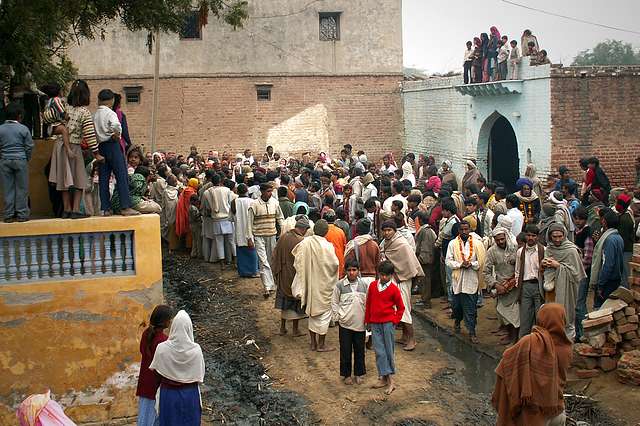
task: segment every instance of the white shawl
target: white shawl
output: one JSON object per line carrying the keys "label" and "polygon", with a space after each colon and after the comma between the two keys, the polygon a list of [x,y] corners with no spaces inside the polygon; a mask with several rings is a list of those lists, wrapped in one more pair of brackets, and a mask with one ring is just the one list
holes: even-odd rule
{"label": "white shawl", "polygon": [[305,309],[305,313],[310,316],[318,316],[331,309],[331,299],[333,292],[333,288],[338,280],[338,270],[339,262],[332,244],[323,237],[315,235],[305,238],[292,251],[296,273],[292,286],[293,296],[301,300],[301,304]]}
{"label": "white shawl", "polygon": [[184,310],[180,310],[173,320],[171,326],[168,340],[158,345],[152,362],[149,368],[154,370],[162,376],[175,382],[186,383],[203,382],[205,371],[205,365],[202,351],[200,345],[194,342],[192,321],[189,316]]}

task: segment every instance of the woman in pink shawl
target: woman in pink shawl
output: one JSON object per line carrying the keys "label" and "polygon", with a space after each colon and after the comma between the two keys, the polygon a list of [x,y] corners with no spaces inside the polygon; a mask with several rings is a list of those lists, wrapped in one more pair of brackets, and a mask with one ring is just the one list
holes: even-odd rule
{"label": "woman in pink shawl", "polygon": [[127,152],[132,143],[129,134],[128,130],[128,126],[126,116],[121,109],[121,95],[116,93],[114,96],[114,103],[112,109],[116,114],[121,125],[122,129],[120,141],[120,145],[123,153]]}

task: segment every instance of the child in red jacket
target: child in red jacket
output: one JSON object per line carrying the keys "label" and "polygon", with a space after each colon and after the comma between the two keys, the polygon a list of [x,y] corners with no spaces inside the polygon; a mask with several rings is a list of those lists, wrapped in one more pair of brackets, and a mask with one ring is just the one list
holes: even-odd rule
{"label": "child in red jacket", "polygon": [[367,328],[371,330],[374,349],[376,354],[376,364],[380,379],[372,388],[381,388],[386,387],[385,394],[390,395],[395,389],[392,377],[395,372],[394,352],[395,338],[395,326],[399,323],[405,309],[400,291],[396,284],[391,281],[395,271],[393,264],[389,261],[382,261],[378,267],[379,279],[369,285],[366,302],[365,321]]}

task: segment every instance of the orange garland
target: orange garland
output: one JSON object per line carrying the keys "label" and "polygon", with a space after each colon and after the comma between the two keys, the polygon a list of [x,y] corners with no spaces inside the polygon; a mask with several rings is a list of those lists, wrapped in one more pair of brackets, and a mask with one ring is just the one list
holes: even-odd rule
{"label": "orange garland", "polygon": [[463,242],[460,236],[458,236],[459,245],[462,258],[463,262],[469,261],[470,263],[472,256],[473,258],[473,237],[469,236],[469,244],[470,252],[468,258],[465,258],[465,255],[463,249]]}

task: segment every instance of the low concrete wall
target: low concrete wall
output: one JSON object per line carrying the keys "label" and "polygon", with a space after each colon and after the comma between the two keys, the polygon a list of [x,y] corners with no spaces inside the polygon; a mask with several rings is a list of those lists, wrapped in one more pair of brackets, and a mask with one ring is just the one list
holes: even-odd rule
{"label": "low concrete wall", "polygon": [[121,231],[134,231],[135,275],[105,277],[93,276],[74,279],[41,281],[16,284],[0,284],[0,424],[15,424],[15,408],[26,396],[51,389],[54,398],[63,405],[67,414],[76,422],[102,422],[136,415],[135,389],[140,358],[139,339],[153,307],[163,301],[159,217],[155,215],[144,215],[136,217],[95,217],[77,221],[56,219],[0,225],[0,238],[58,234]]}

